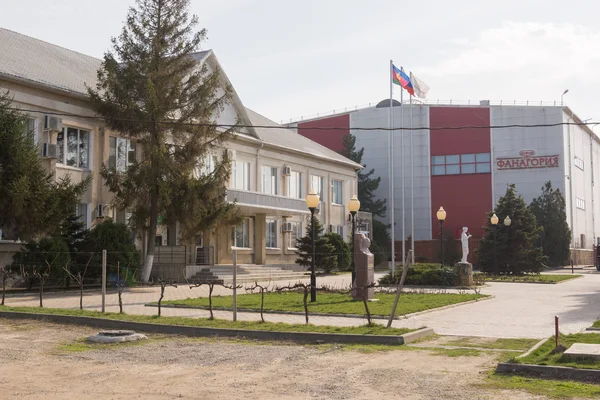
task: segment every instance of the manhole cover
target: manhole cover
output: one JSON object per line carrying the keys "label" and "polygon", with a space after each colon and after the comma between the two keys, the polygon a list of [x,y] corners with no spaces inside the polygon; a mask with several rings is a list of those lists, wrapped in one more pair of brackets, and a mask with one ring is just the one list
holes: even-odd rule
{"label": "manhole cover", "polygon": [[117,343],[133,341],[148,339],[145,335],[137,333],[133,331],[121,330],[113,330],[111,331],[102,331],[95,335],[89,337],[86,339],[90,342],[99,343]]}

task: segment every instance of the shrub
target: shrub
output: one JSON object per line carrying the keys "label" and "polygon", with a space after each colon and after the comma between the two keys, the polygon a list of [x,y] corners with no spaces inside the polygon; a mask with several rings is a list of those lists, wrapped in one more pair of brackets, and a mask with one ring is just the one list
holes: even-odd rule
{"label": "shrub", "polygon": [[[405,285],[426,286],[453,286],[456,284],[457,276],[453,269],[449,267],[442,267],[438,264],[415,264],[414,266],[410,267],[405,281]],[[392,279],[391,272],[386,275],[379,280],[379,284],[396,284],[400,281],[402,273],[402,267],[399,265],[395,272],[394,280]]]}
{"label": "shrub", "polygon": [[345,242],[342,236],[336,233],[329,233],[323,236],[328,239],[330,245],[334,246],[334,253],[337,260],[337,266],[339,270],[346,271],[350,270],[351,268],[352,257],[349,244]]}
{"label": "shrub", "polygon": [[[16,274],[20,274],[21,270],[21,266],[30,274],[35,270],[44,273],[48,268],[48,264],[50,264],[50,281],[55,284],[62,285],[67,283],[68,279],[68,274],[62,269],[70,263],[70,258],[69,248],[66,242],[59,236],[41,238],[39,241],[31,241],[23,246],[22,250],[14,255],[11,268]],[[35,279],[30,277],[26,283],[28,288],[31,289]]]}

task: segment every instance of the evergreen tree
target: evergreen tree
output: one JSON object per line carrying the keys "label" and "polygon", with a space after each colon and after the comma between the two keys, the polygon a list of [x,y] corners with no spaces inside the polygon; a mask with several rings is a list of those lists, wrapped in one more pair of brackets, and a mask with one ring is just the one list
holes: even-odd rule
{"label": "evergreen tree", "polygon": [[79,184],[72,184],[68,175],[56,182],[53,174],[45,169],[39,156],[39,148],[35,145],[32,132],[27,132],[27,116],[11,108],[11,100],[8,93],[0,93],[0,227],[4,236],[27,241],[37,236],[54,233],[75,207],[90,181],[88,179]]}
{"label": "evergreen tree", "polygon": [[[361,210],[369,212],[376,216],[383,218],[386,213],[386,199],[375,199],[374,191],[378,189],[381,179],[381,177],[373,178],[374,168],[366,172],[360,170],[357,177],[358,181],[358,191],[357,196],[361,204]],[[352,134],[343,136],[343,148],[339,153],[357,163],[362,164],[362,159],[364,152],[364,148],[356,151],[356,137]]]}
{"label": "evergreen tree", "polygon": [[[312,219],[315,225],[315,269],[322,269],[328,272],[337,267],[337,260],[335,252],[335,247],[329,243],[329,239],[325,236],[323,236],[323,227],[319,219],[316,217]],[[312,223],[309,223],[306,229],[306,236],[297,239],[296,250],[295,252],[298,256],[296,263],[309,269],[312,264]]]}
{"label": "evergreen tree", "polygon": [[338,269],[343,271],[347,271],[351,270],[352,256],[351,250],[351,246],[346,242],[342,236],[336,233],[332,232],[324,235],[328,240],[333,247],[336,260],[336,264]]}
{"label": "evergreen tree", "polygon": [[[184,241],[192,240],[201,224],[203,230],[212,228],[217,222],[231,216],[234,209],[221,200],[229,176],[225,173],[212,174],[213,180],[191,180],[195,170],[202,159],[233,134],[234,127],[223,130],[215,126],[216,119],[230,100],[231,88],[223,85],[219,70],[209,73],[207,63],[199,64],[193,57],[206,37],[206,30],[195,31],[199,18],[188,14],[190,0],[136,0],[136,8],[130,8],[127,20],[120,36],[113,39],[113,50],[106,53],[99,74],[96,89],[88,88],[90,99],[95,110],[106,119],[108,127],[133,140],[142,151],[144,161],[133,164],[124,174],[103,167],[102,175],[115,196],[115,205],[121,209],[129,209],[132,213],[132,224],[136,230],[146,230],[148,239],[146,258],[141,276],[142,281],[147,282],[150,276],[154,257],[155,235],[159,215],[170,219],[184,215],[178,222],[186,222]],[[208,196],[212,200],[204,205],[198,201]],[[185,199],[185,207],[179,208],[181,198]],[[229,164],[227,157],[220,163]],[[224,167],[220,165],[216,168],[222,172]]]}
{"label": "evergreen tree", "polygon": [[[504,196],[500,198],[493,212],[488,213],[484,229],[485,233],[479,244],[478,255],[479,267],[483,272],[492,273],[520,275],[527,272],[539,273],[543,267],[542,263],[546,262],[546,258],[543,254],[541,248],[537,245],[542,228],[537,226],[536,218],[530,210],[521,196],[517,194],[514,183],[508,187]],[[494,213],[499,217],[499,223],[495,227],[491,224],[490,219]],[[505,226],[503,222],[506,216],[510,216],[511,222],[510,226]]]}
{"label": "evergreen tree", "polygon": [[538,225],[542,227],[543,231],[540,238],[544,255],[548,257],[549,264],[553,266],[560,266],[565,265],[569,262],[571,233],[570,229],[567,223],[566,208],[565,200],[559,189],[553,189],[550,180],[542,188],[542,194],[537,198],[533,200],[529,207],[532,213],[535,215]]}

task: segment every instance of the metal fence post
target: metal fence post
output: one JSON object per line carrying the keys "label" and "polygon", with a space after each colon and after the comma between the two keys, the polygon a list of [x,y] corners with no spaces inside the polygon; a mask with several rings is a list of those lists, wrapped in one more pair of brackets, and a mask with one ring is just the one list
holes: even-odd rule
{"label": "metal fence post", "polygon": [[103,249],[102,254],[102,313],[106,312],[105,311],[105,307],[106,287],[107,263],[107,251]]}
{"label": "metal fence post", "polygon": [[233,322],[237,321],[237,250],[233,250]]}

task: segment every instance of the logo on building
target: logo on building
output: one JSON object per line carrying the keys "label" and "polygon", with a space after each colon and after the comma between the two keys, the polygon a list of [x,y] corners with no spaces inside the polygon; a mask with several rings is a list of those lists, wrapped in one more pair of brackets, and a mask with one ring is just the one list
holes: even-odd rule
{"label": "logo on building", "polygon": [[520,157],[510,158],[497,158],[497,162],[496,162],[498,170],[519,169],[544,168],[552,168],[559,167],[559,155],[541,156],[536,156],[535,150],[521,150],[519,153]]}

